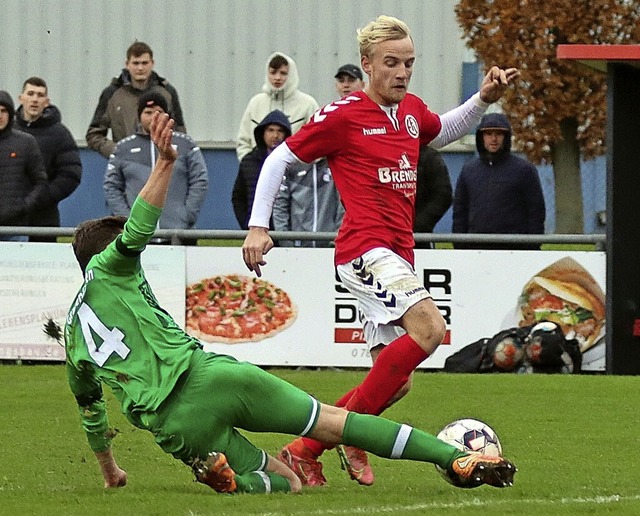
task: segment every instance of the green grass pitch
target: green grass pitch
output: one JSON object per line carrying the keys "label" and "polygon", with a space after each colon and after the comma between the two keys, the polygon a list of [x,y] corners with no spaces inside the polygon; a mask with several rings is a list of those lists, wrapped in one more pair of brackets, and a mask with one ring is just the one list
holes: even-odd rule
{"label": "green grass pitch", "polygon": [[[507,455],[519,466],[514,487],[508,489],[480,488],[468,490],[456,489],[442,480],[432,465],[371,457],[377,481],[373,487],[360,487],[341,471],[335,451],[324,455],[325,472],[330,485],[324,488],[306,489],[302,495],[219,495],[193,480],[189,469],[157,448],[150,434],[133,428],[121,415],[113,398],[109,396],[110,423],[121,431],[113,445],[118,462],[130,475],[125,489],[103,490],[101,475],[80,426],[75,403],[67,387],[62,365],[1,365],[0,370],[0,515],[243,515],[462,514],[536,514],[640,514],[640,472],[637,447],[640,424],[639,377],[515,375],[455,375],[423,372],[416,374],[413,391],[384,415],[434,433],[447,423],[462,416],[483,419],[496,429]],[[276,369],[271,371],[312,393],[323,401],[333,401],[364,377],[364,371],[305,370],[299,371]],[[288,439],[287,435],[249,434],[250,438],[274,455]]]}

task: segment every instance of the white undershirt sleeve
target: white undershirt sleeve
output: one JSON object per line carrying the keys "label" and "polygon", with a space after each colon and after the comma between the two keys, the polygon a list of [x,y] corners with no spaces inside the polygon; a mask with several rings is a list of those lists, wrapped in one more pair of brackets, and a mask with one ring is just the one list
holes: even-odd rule
{"label": "white undershirt sleeve", "polygon": [[476,93],[461,105],[441,115],[440,118],[442,126],[438,135],[431,141],[429,145],[437,149],[457,140],[471,131],[477,125],[490,104],[486,103],[480,99],[479,93]]}
{"label": "white undershirt sleeve", "polygon": [[269,223],[275,199],[277,195],[285,172],[290,168],[304,163],[291,151],[285,142],[283,142],[271,152],[265,161],[262,167],[257,184],[251,215],[248,225],[250,227],[254,226],[266,228],[269,228]]}

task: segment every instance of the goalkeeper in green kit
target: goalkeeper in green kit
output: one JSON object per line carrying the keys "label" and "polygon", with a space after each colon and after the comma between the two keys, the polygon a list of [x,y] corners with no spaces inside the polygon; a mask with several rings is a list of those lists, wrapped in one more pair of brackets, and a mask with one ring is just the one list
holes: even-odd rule
{"label": "goalkeeper in green kit", "polygon": [[117,465],[111,449],[111,438],[101,384],[111,387],[125,415],[134,426],[151,432],[160,448],[192,467],[197,480],[222,493],[300,492],[302,483],[289,467],[249,442],[237,429],[307,436],[328,443],[353,445],[383,457],[431,462],[447,470],[454,484],[465,487],[485,484],[500,487],[511,486],[516,467],[506,459],[463,452],[427,433],[378,417],[358,414],[320,403],[307,393],[247,362],[239,362],[228,356],[203,352],[199,341],[185,333],[156,300],[141,268],[140,255],[153,235],[164,204],[177,152],[171,145],[173,122],[167,115],[156,113],[151,126],[151,138],[158,149],[159,159],[132,208],[129,219],[109,217],[88,221],[78,226],[73,243],[74,252],[84,275],[84,282],[69,311],[64,332],[69,385],[77,401],[82,425],[103,474],[105,487],[118,487],[126,485],[127,473]]}

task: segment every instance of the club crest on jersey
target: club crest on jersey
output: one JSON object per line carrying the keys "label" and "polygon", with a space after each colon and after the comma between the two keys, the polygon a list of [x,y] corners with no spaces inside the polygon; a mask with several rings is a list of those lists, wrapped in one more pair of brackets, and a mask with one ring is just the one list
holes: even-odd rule
{"label": "club crest on jersey", "polygon": [[419,138],[419,127],[417,121],[413,115],[410,114],[405,117],[405,126],[408,133],[412,138]]}

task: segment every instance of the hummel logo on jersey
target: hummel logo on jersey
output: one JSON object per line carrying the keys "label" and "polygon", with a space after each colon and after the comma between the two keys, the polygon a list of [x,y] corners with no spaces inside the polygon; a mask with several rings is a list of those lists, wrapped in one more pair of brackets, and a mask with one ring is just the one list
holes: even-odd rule
{"label": "hummel logo on jersey", "polygon": [[353,96],[349,96],[337,101],[336,101],[321,108],[314,113],[313,117],[313,121],[316,123],[324,121],[328,114],[340,108],[340,106],[349,104],[354,101],[358,101],[362,100],[358,97]]}
{"label": "hummel logo on jersey", "polygon": [[367,136],[368,135],[388,134],[387,133],[387,131],[385,127],[381,127],[383,128],[370,128],[372,129],[363,128],[363,135]]}

